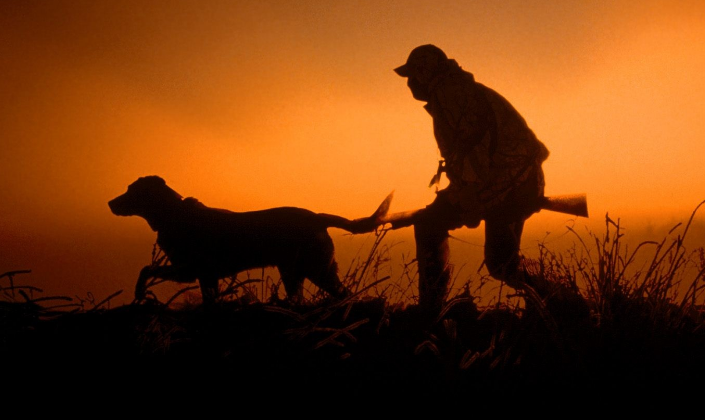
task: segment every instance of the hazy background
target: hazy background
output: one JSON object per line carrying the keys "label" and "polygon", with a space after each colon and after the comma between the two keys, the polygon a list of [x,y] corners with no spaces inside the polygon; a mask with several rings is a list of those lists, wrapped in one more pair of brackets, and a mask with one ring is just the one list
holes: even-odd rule
{"label": "hazy background", "polygon": [[[403,63],[412,47],[433,42],[482,82],[509,98],[552,153],[545,165],[548,194],[587,193],[591,218],[574,221],[567,215],[543,212],[528,220],[524,244],[527,254],[536,250],[537,240],[565,238],[565,226],[574,223],[581,229],[604,229],[604,214],[621,219],[626,229],[654,236],[686,218],[705,197],[705,2],[699,1],[284,1],[55,1],[3,0],[0,9],[0,271],[31,269],[22,279],[52,294],[104,296],[123,288],[129,301],[139,269],[150,261],[155,235],[143,219],[112,216],[106,203],[141,175],[158,174],[183,196],[195,196],[208,205],[243,211],[286,205],[357,218],[371,213],[390,191],[395,190],[392,212],[421,207],[433,201],[434,191],[426,187],[439,158],[429,116],[392,69]],[[482,230],[453,231],[453,258],[472,275],[482,262]],[[372,243],[373,235],[350,236],[332,228],[341,267],[346,269],[361,246]],[[399,254],[413,251],[409,228],[387,237]]]}

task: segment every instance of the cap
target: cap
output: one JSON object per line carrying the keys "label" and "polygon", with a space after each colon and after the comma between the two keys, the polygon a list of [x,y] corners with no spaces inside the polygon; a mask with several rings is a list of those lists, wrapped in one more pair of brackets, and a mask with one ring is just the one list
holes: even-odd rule
{"label": "cap", "polygon": [[441,49],[434,45],[430,44],[426,44],[414,48],[409,55],[406,63],[394,69],[397,74],[403,77],[409,77],[415,66],[419,66],[431,68],[435,68],[440,63],[448,59],[446,54]]}

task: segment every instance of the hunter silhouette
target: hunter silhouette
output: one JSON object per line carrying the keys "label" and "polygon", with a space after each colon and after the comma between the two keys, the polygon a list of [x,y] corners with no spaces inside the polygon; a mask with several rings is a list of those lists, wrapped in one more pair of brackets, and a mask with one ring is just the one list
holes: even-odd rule
{"label": "hunter silhouette", "polygon": [[527,284],[535,288],[534,280],[521,268],[519,249],[525,220],[540,210],[544,193],[544,177],[541,165],[548,157],[550,151],[537,138],[518,111],[500,94],[475,80],[473,74],[464,70],[438,47],[427,43],[412,50],[405,64],[393,70],[406,79],[414,99],[426,102],[425,108],[432,117],[434,134],[442,159],[430,185],[437,184],[443,171],[449,180],[449,186],[438,191],[434,201],[411,217],[391,223],[393,229],[413,224],[419,272],[419,308],[437,315],[445,301],[451,273],[449,263],[448,231],[462,227],[477,228],[483,220],[485,224],[485,264],[491,276],[516,289],[523,289]]}

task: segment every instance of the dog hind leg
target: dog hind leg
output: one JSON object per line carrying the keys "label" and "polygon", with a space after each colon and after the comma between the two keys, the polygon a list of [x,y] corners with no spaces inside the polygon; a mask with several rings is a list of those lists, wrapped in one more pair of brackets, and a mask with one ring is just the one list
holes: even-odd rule
{"label": "dog hind leg", "polygon": [[280,264],[278,268],[285,290],[287,300],[293,304],[300,304],[303,299],[303,285],[305,278],[304,274],[292,264]]}
{"label": "dog hind leg", "polygon": [[204,305],[209,305],[214,304],[218,295],[218,277],[204,277],[206,276],[199,278],[199,285],[201,290],[202,296],[202,301]]}
{"label": "dog hind leg", "polygon": [[331,237],[326,232],[317,234],[316,241],[317,246],[311,250],[306,259],[306,276],[313,283],[333,297],[340,299],[350,296],[351,294],[341,281],[338,274],[338,265],[335,258],[334,244]]}
{"label": "dog hind leg", "polygon": [[351,293],[340,280],[338,273],[338,266],[336,260],[331,260],[326,266],[318,270],[312,272],[309,277],[310,281],[336,299],[342,299],[351,295]]}

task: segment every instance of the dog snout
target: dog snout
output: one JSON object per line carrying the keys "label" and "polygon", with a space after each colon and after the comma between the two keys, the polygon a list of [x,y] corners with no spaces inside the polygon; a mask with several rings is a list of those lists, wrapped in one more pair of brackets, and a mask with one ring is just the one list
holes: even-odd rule
{"label": "dog snout", "polygon": [[124,216],[128,215],[125,206],[125,198],[123,194],[109,201],[108,204],[113,214],[120,216]]}

